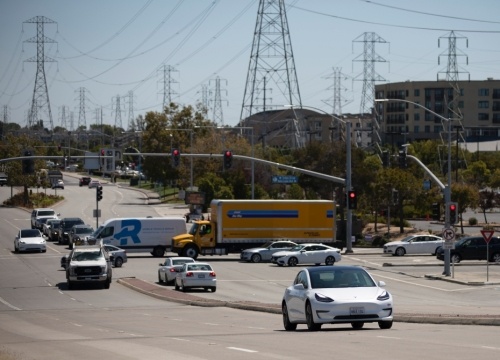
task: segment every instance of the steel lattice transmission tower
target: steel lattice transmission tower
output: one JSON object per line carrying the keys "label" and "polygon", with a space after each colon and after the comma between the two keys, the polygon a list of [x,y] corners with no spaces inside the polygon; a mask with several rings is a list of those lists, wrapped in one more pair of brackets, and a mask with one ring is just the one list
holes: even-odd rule
{"label": "steel lattice transmission tower", "polygon": [[79,99],[79,107],[78,126],[78,130],[85,130],[87,129],[86,120],[86,106],[85,104],[86,96],[85,94],[86,90],[83,86],[78,89]]}
{"label": "steel lattice transmission tower", "polygon": [[121,115],[122,109],[120,102],[120,96],[118,95],[111,101],[115,104],[114,108],[115,118],[115,129],[123,129],[122,126],[122,119]]}
{"label": "steel lattice transmission tower", "polygon": [[[213,122],[221,126],[224,126],[224,122],[223,115],[222,106],[221,89],[220,84],[221,80],[219,76],[217,76],[215,80],[215,86],[213,102],[214,103],[213,108]],[[224,88],[222,91],[224,91],[227,96],[227,92]],[[227,85],[227,80],[222,79],[226,82]]]}
{"label": "steel lattice transmission tower", "polygon": [[128,100],[128,130],[135,130],[134,115],[134,106],[133,108],[134,102],[133,91],[129,91],[128,94],[127,98]]}
{"label": "steel lattice transmission tower", "polygon": [[60,125],[62,128],[67,130],[67,118],[69,115],[69,110],[68,106],[62,105],[64,106],[60,106],[59,110],[60,114]]}
{"label": "steel lattice transmission tower", "polygon": [[353,61],[363,63],[363,68],[362,79],[359,78],[361,74],[355,77],[354,80],[363,81],[363,85],[360,108],[360,114],[371,114],[375,96],[375,81],[387,81],[375,71],[375,64],[378,62],[385,62],[387,61],[375,52],[375,43],[388,43],[374,32],[365,32],[352,41],[355,42],[362,42],[364,49],[363,54],[358,55]]}
{"label": "steel lattice transmission tower", "polygon": [[[284,0],[260,0],[259,5],[248,71],[241,114],[240,119],[245,119],[256,113],[274,109],[282,109],[284,105],[291,105],[298,108],[302,106],[288,25],[285,8]],[[274,90],[272,104],[268,104],[267,88]]]}
{"label": "steel lattice transmission tower", "polygon": [[170,105],[173,99],[174,95],[178,95],[178,93],[173,89],[172,84],[179,82],[173,78],[172,73],[177,72],[175,68],[169,65],[163,65],[160,70],[162,73],[162,79],[159,81],[163,84],[161,93],[163,96],[163,109]]}
{"label": "steel lattice transmission tower", "polygon": [[45,43],[55,43],[55,40],[49,38],[44,35],[44,24],[55,24],[56,22],[44,16],[37,16],[23,22],[26,23],[33,23],[37,25],[37,35],[25,41],[25,42],[37,44],[37,56],[30,58],[24,61],[31,62],[37,62],[37,68],[33,96],[28,119],[28,127],[30,128],[40,120],[41,113],[43,112],[48,118],[50,126],[50,130],[53,130],[53,122],[45,73],[44,62],[54,62],[55,60],[45,55],[44,47]]}

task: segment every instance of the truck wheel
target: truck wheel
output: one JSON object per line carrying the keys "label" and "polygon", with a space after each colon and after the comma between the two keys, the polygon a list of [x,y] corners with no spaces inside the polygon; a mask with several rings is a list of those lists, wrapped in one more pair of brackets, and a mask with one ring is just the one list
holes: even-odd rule
{"label": "truck wheel", "polygon": [[112,279],[107,279],[104,283],[104,289],[108,289],[110,288],[111,280]]}
{"label": "truck wheel", "polygon": [[73,290],[74,288],[74,284],[68,280],[67,285],[69,290]]}
{"label": "truck wheel", "polygon": [[165,248],[161,246],[156,246],[151,253],[154,257],[162,257],[165,253]]}
{"label": "truck wheel", "polygon": [[195,246],[191,245],[188,246],[187,245],[183,252],[183,256],[190,257],[194,259],[196,259],[198,256],[198,250]]}

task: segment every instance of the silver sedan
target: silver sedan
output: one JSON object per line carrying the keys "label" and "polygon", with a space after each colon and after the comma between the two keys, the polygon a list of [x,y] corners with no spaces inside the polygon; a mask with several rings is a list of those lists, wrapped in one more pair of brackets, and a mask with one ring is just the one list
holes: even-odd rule
{"label": "silver sedan", "polygon": [[273,254],[279,251],[289,250],[298,245],[291,241],[275,241],[273,242],[269,242],[265,244],[261,247],[248,249],[242,251],[240,255],[240,259],[244,261],[256,263],[263,261],[270,261]]}
{"label": "silver sedan", "polygon": [[183,293],[192,288],[204,288],[207,292],[210,288],[211,292],[216,292],[216,274],[210,264],[198,262],[192,263],[185,263],[176,275],[175,282],[175,290],[182,289]]}
{"label": "silver sedan", "polygon": [[167,284],[173,284],[175,280],[176,275],[185,263],[192,263],[196,261],[192,258],[188,257],[170,257],[166,258],[164,262],[159,264],[158,275],[158,282],[161,283],[165,282]]}

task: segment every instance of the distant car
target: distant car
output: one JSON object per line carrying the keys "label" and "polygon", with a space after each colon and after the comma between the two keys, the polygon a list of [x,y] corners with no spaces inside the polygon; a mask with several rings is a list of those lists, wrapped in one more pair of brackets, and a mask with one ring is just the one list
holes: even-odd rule
{"label": "distant car", "polygon": [[59,228],[58,239],[58,244],[69,244],[69,233],[74,225],[85,225],[84,221],[80,218],[76,217],[68,217],[62,219]]}
{"label": "distant car", "polygon": [[59,189],[64,189],[64,183],[62,179],[58,179],[60,180],[56,180],[58,181],[52,184],[52,189],[61,188]]}
{"label": "distant car", "polygon": [[0,186],[3,186],[8,184],[8,178],[6,174],[4,173],[0,173]]}
{"label": "distant car", "polygon": [[41,233],[38,229],[21,229],[15,238],[14,243],[14,248],[15,252],[28,251],[35,251],[46,252],[46,242]]}
{"label": "distant car", "polygon": [[211,292],[216,292],[216,274],[211,265],[207,263],[196,262],[192,263],[185,263],[176,275],[175,282],[175,290],[181,290],[185,292],[192,288],[204,288],[207,292],[210,288]]}
{"label": "distant car", "polygon": [[412,235],[408,236],[401,240],[389,242],[384,245],[383,250],[384,254],[391,254],[394,256],[403,256],[406,254],[410,255],[417,254],[427,254],[436,255],[438,249],[443,247],[444,242],[443,238],[438,236],[427,234],[422,234],[418,235]]}
{"label": "distant car", "polygon": [[54,218],[53,219],[49,219],[44,223],[42,227],[42,231],[41,231],[44,236],[49,237],[50,231],[51,226],[52,228],[52,224],[55,224],[59,222],[61,220]]}
{"label": "distant car", "polygon": [[[494,236],[491,238],[488,245],[482,236],[471,236],[469,237],[465,237],[455,242],[454,249],[450,249],[450,259],[452,263],[458,263],[464,260],[486,260],[488,253],[490,262],[495,262],[496,264],[500,264],[500,237]],[[440,260],[444,260],[444,248],[439,248],[435,257]]]}
{"label": "distant car", "polygon": [[51,224],[47,234],[48,240],[53,241],[54,241],[58,240],[59,236],[61,219],[54,219],[46,221]]}
{"label": "distant car", "polygon": [[32,210],[31,217],[31,228],[34,229],[36,228],[35,225],[37,217],[43,216],[50,217],[50,216],[55,217],[60,216],[53,209],[49,208],[37,208]]}
{"label": "distant car", "polygon": [[78,165],[74,164],[72,165],[70,165],[65,168],[66,171],[69,171],[74,172],[78,170]]}
{"label": "distant car", "polygon": [[284,251],[289,250],[298,245],[291,241],[275,241],[266,243],[262,247],[247,249],[242,251],[240,255],[240,259],[244,261],[256,263],[263,261],[270,261],[273,254],[280,251]]}
{"label": "distant car", "polygon": [[103,246],[113,260],[113,265],[116,267],[122,267],[123,263],[127,263],[127,255],[126,250],[120,248],[112,245],[107,244]]}
{"label": "distant car", "polygon": [[101,184],[99,180],[91,180],[88,185],[88,188],[95,188],[101,186]]}
{"label": "distant car", "polygon": [[68,240],[69,248],[72,249],[74,245],[75,244],[82,244],[85,238],[86,237],[94,232],[94,230],[92,226],[83,224],[78,224],[80,225],[74,225],[71,229],[68,234],[69,242]]}
{"label": "distant car", "polygon": [[80,187],[84,185],[88,185],[90,183],[91,179],[91,177],[88,177],[84,176],[79,179],[79,185]]}
{"label": "distant car", "polygon": [[158,270],[158,282],[161,283],[165,282],[167,284],[173,284],[177,273],[182,267],[186,263],[192,263],[196,261],[192,258],[188,257],[167,257],[164,262],[159,264],[160,268]]}
{"label": "distant car", "polygon": [[299,264],[314,264],[318,265],[322,263],[328,265],[332,265],[337,262],[341,261],[340,249],[321,244],[312,244],[301,244],[287,251],[282,251],[274,253],[271,261],[279,266],[287,265],[290,266],[295,266]]}
{"label": "distant car", "polygon": [[282,301],[282,309],[283,325],[286,331],[295,331],[298,324],[306,324],[309,331],[320,331],[322,324],[350,324],[355,329],[361,329],[365,323],[377,322],[380,329],[388,329],[392,327],[394,314],[393,310],[394,304],[392,295],[384,288],[386,284],[382,281],[376,282],[366,270],[359,266],[322,266],[305,268],[299,271],[294,280],[293,284],[285,289]]}
{"label": "distant car", "polygon": [[45,223],[49,220],[59,219],[56,217],[58,216],[40,216],[42,217],[37,217],[35,223],[35,228],[43,232],[43,228]]}

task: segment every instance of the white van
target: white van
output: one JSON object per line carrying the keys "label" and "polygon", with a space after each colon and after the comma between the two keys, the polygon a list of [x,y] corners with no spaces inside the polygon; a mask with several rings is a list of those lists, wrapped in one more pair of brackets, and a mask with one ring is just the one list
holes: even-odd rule
{"label": "white van", "polygon": [[130,253],[139,252],[149,252],[156,257],[162,257],[167,249],[171,249],[171,239],[175,236],[186,232],[186,225],[184,217],[162,217],[160,218],[118,218],[110,219],[105,222],[93,233],[91,237],[102,241],[103,244],[108,244],[116,246],[125,250]]}

